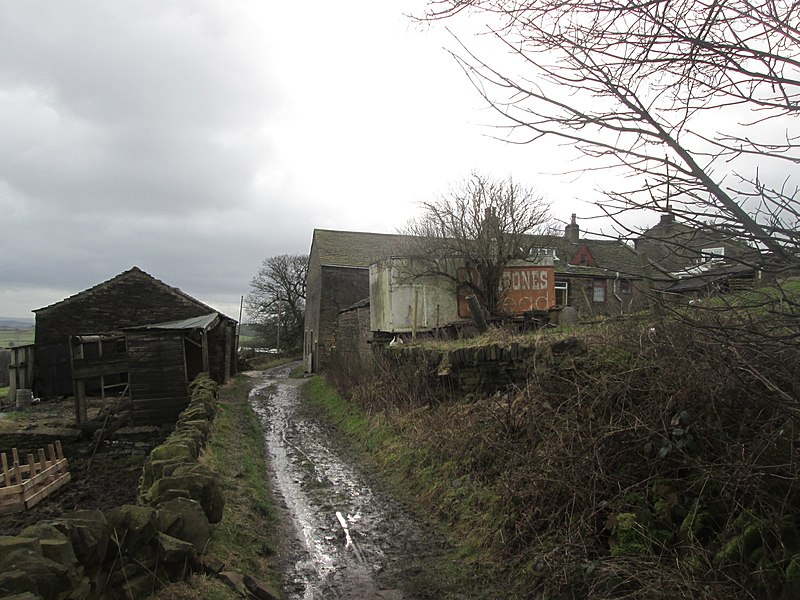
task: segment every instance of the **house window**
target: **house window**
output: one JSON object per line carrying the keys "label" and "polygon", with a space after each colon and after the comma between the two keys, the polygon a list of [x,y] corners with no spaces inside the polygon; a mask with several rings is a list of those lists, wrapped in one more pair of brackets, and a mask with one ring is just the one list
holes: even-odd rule
{"label": "house window", "polygon": [[531,249],[530,255],[540,257],[551,257],[555,260],[557,260],[556,252],[555,248],[540,247]]}
{"label": "house window", "polygon": [[606,281],[603,279],[595,279],[593,282],[593,302],[602,303],[606,301]]}
{"label": "house window", "polygon": [[568,282],[556,280],[555,283],[556,305],[564,307],[568,305]]}
{"label": "house window", "polygon": [[632,294],[632,287],[631,280],[627,279],[619,279],[619,289],[621,294]]}
{"label": "house window", "polygon": [[725,254],[725,247],[710,247],[708,248],[702,248],[701,253],[700,262],[715,262],[724,260]]}

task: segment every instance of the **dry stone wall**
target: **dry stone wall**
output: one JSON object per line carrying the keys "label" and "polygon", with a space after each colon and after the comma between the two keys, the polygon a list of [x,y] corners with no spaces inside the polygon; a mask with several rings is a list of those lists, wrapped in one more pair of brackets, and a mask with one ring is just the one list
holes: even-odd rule
{"label": "dry stone wall", "polygon": [[146,461],[138,492],[138,504],[122,506],[105,513],[98,511],[78,511],[28,527],[16,536],[0,536],[0,597],[6,598],[58,600],[120,599],[137,600],[148,596],[163,583],[184,578],[194,569],[200,568],[200,558],[205,552],[211,533],[211,525],[222,518],[224,500],[216,473],[198,462],[199,454],[208,441],[216,409],[217,387],[207,374],[201,374],[190,385],[190,404],[180,416],[175,428],[163,444],[153,449]]}

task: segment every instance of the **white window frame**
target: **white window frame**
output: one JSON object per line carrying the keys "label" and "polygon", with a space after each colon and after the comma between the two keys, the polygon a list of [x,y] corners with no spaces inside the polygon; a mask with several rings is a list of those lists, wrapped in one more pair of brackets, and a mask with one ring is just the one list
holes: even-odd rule
{"label": "white window frame", "polygon": [[556,293],[556,298],[560,290],[563,290],[563,294],[564,300],[563,306],[569,306],[569,282],[565,280],[556,280],[554,286]]}
{"label": "white window frame", "polygon": [[700,262],[717,262],[725,260],[725,247],[709,247],[701,249],[701,255]]}

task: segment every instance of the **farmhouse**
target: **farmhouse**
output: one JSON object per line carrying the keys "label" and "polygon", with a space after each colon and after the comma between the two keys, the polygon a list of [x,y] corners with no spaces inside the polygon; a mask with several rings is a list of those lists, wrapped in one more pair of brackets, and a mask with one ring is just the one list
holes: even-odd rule
{"label": "farmhouse", "polygon": [[[304,333],[304,365],[307,372],[323,370],[330,362],[335,344],[336,327],[340,312],[359,303],[364,311],[369,306],[362,301],[370,297],[370,267],[373,266],[373,287],[398,290],[387,273],[392,262],[402,261],[413,240],[409,236],[325,230],[317,229],[313,234],[306,285],[306,307]],[[571,223],[566,226],[564,236],[550,235],[536,236],[539,254],[508,274],[511,291],[517,292],[529,302],[537,300],[530,292],[539,292],[544,284],[553,288],[555,305],[573,306],[581,316],[621,314],[639,308],[643,300],[634,283],[641,278],[641,267],[633,249],[618,241],[581,238],[579,226],[573,214]],[[419,282],[418,288],[426,287],[413,302],[410,295],[406,302],[420,311],[415,321],[431,327],[446,323],[450,315],[464,317],[451,294],[453,306],[449,307],[441,300],[442,290],[433,282]],[[385,322],[392,309],[384,305],[370,308],[373,320]],[[552,265],[544,269],[535,269],[536,264]],[[552,272],[554,279],[549,281]]]}
{"label": "farmhouse", "polygon": [[636,250],[646,256],[651,267],[654,288],[669,294],[695,296],[751,287],[760,275],[758,266],[761,260],[758,251],[745,244],[732,233],[695,228],[688,224],[676,221],[674,213],[663,214],[658,223],[643,232],[635,242]]}
{"label": "farmhouse", "polygon": [[108,390],[128,391],[132,401],[134,422],[138,424],[167,422],[174,419],[187,404],[187,383],[199,372],[207,370],[216,381],[223,382],[236,370],[235,321],[192,297],[146,273],[136,266],[115,277],[54,304],[36,310],[34,391],[39,397],[48,398],[75,394],[78,400],[87,390],[105,395]]}

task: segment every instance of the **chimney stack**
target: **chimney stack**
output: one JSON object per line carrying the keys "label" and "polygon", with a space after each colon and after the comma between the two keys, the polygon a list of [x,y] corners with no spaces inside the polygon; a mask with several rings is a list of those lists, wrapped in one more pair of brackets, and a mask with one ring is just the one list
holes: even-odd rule
{"label": "chimney stack", "polygon": [[565,226],[565,238],[569,241],[576,244],[579,243],[580,235],[580,228],[576,222],[576,215],[574,212],[571,217],[571,223]]}
{"label": "chimney stack", "polygon": [[672,212],[668,212],[666,213],[661,215],[660,220],[660,224],[663,225],[670,225],[674,223],[675,221],[675,217],[673,213]]}

